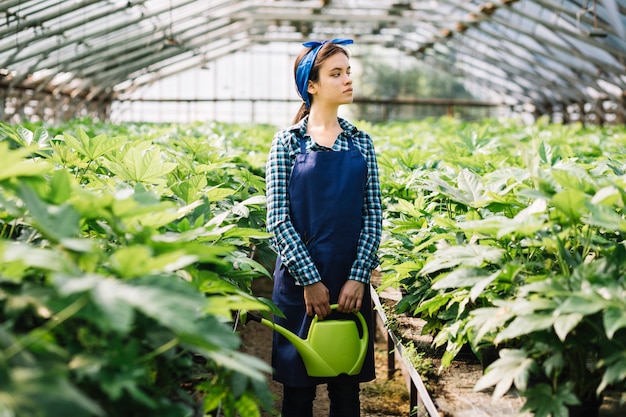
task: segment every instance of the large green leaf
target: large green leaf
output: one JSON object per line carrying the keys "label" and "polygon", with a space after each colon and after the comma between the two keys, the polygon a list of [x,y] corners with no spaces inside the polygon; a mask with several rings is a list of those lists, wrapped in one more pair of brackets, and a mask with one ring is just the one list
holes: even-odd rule
{"label": "large green leaf", "polygon": [[574,189],[567,189],[556,194],[550,201],[551,204],[565,214],[566,214],[570,221],[575,222],[579,222],[586,211],[586,207],[585,203],[587,200],[587,196],[582,191]]}
{"label": "large green leaf", "polygon": [[113,150],[119,149],[123,144],[128,142],[128,138],[122,136],[116,137],[109,137],[105,134],[101,134],[90,138],[82,129],[78,129],[78,138],[76,138],[67,133],[64,133],[63,138],[68,147],[85,156],[92,161],[100,157]]}
{"label": "large green leaf", "polygon": [[38,248],[21,242],[12,242],[0,241],[0,269],[4,277],[18,278],[22,278],[30,273],[30,268],[34,268],[46,271],[53,271],[57,272],[71,270],[71,263],[66,259],[59,256],[58,250]]}
{"label": "large green leaf", "polygon": [[34,132],[21,125],[14,128],[3,123],[0,123],[0,132],[18,145],[25,148],[47,148],[49,138],[48,131],[43,127],[37,127]]}
{"label": "large green leaf", "polygon": [[556,311],[558,313],[564,313],[568,314],[572,313],[576,313],[588,316],[604,309],[607,305],[606,301],[601,296],[593,294],[587,295],[578,294],[574,293],[566,298],[560,305]]}
{"label": "large green leaf", "polygon": [[493,279],[493,278],[480,268],[459,268],[433,281],[432,288],[435,289],[460,288],[465,287],[471,287],[483,281],[486,277]]}
{"label": "large green leaf", "polygon": [[479,267],[486,263],[494,264],[500,261],[505,251],[499,248],[485,245],[467,245],[463,246],[451,246],[437,251],[426,263],[420,271],[420,275],[427,275],[441,270],[455,267],[461,265],[471,267]]}
{"label": "large green leaf", "polygon": [[495,398],[499,398],[506,394],[514,383],[516,387],[522,391],[526,389],[529,377],[531,371],[537,369],[537,366],[533,359],[523,350],[511,349],[502,349],[499,354],[500,358],[490,365],[483,376],[478,381],[474,387],[474,391],[481,391],[493,386],[495,386],[492,396]]}
{"label": "large green leaf", "polygon": [[499,333],[495,339],[494,343],[498,344],[508,340],[514,339],[520,336],[528,335],[534,332],[545,330],[551,328],[554,324],[556,318],[549,314],[533,314],[531,315],[515,317],[512,322]]}
{"label": "large green leaf", "polygon": [[598,395],[608,387],[613,384],[622,382],[626,380],[626,350],[622,350],[615,352],[607,357],[600,360],[598,366],[604,370],[601,383],[598,386],[596,392]]}
{"label": "large green leaf", "polygon": [[612,339],[617,331],[621,329],[626,327],[626,310],[625,306],[619,306],[623,308],[618,308],[613,306],[609,306],[603,313],[603,322],[606,334],[609,339]]}
{"label": "large green leaf", "polygon": [[70,383],[59,369],[52,369],[43,366],[39,367],[15,367],[10,370],[9,379],[0,382],[0,391],[3,399],[0,403],[0,416],[14,417],[31,416],[64,417],[70,416],[81,417],[106,416],[104,410],[94,401],[78,390],[76,386]]}
{"label": "large green leaf", "polygon": [[467,202],[473,207],[479,207],[487,203],[488,199],[486,196],[484,187],[480,176],[466,169],[464,169],[459,172],[457,179],[458,188],[467,196]]}
{"label": "large green leaf", "polygon": [[[108,320],[107,323],[111,328],[126,334],[133,326],[134,311],[140,311],[167,328],[175,334],[192,334],[198,331],[198,322],[203,308],[206,304],[206,299],[189,284],[174,276],[152,276],[126,282],[93,275],[76,278],[60,275],[55,275],[55,283],[63,294],[69,294],[89,292],[93,300]],[[215,343],[219,346],[224,346],[226,340]]]}
{"label": "large green leaf", "polygon": [[416,262],[412,261],[408,261],[397,265],[393,265],[392,268],[396,273],[397,280],[400,280],[410,276],[420,270],[422,265]]}
{"label": "large green leaf", "polygon": [[473,346],[479,346],[485,337],[495,332],[503,326],[511,319],[513,315],[510,309],[500,306],[495,307],[486,307],[473,310],[470,314],[470,318],[467,324],[467,329],[471,329],[472,333],[471,338],[471,342]]}
{"label": "large green leaf", "polygon": [[189,203],[193,202],[200,198],[203,192],[207,185],[207,180],[205,175],[194,175],[187,179],[176,184],[171,185],[170,188],[177,196],[181,198],[184,202]]}
{"label": "large green leaf", "polygon": [[556,318],[553,325],[555,332],[561,341],[565,341],[565,340],[570,332],[575,329],[578,324],[584,319],[584,315],[580,313],[569,313],[571,314],[561,315]]}
{"label": "large green leaf", "polygon": [[109,169],[121,180],[144,183],[163,183],[167,174],[176,168],[176,164],[171,162],[164,162],[161,151],[157,147],[147,148],[131,144],[128,148],[121,156],[105,161],[104,165]]}
{"label": "large green leaf", "polygon": [[110,255],[110,263],[113,270],[119,276],[124,278],[137,277],[164,272],[174,272],[198,261],[198,257],[187,253],[184,249],[174,250],[160,254],[155,254],[150,247],[143,245],[122,246]]}
{"label": "large green leaf", "polygon": [[52,167],[48,163],[27,158],[31,153],[30,149],[23,148],[15,150],[10,150],[8,142],[0,141],[0,181],[12,178],[25,177],[36,177],[50,171]]}
{"label": "large green leaf", "polygon": [[562,385],[557,387],[555,393],[550,385],[544,383],[540,383],[528,389],[525,395],[528,399],[520,411],[532,411],[535,417],[569,417],[569,413],[567,405],[576,405],[581,403],[571,390],[570,384]]}
{"label": "large green leaf", "polygon": [[617,212],[614,208],[601,204],[594,204],[588,203],[587,206],[589,213],[588,217],[584,218],[584,222],[593,226],[613,231],[614,230],[622,232],[626,232],[626,220],[623,215]]}
{"label": "large green leaf", "polygon": [[47,200],[56,205],[61,205],[69,200],[71,196],[72,190],[71,181],[71,177],[67,171],[63,170],[56,170],[53,175],[50,181],[50,193]]}
{"label": "large green leaf", "polygon": [[565,189],[571,189],[583,192],[587,191],[592,183],[592,179],[583,165],[571,160],[563,162],[560,162],[554,165],[551,173],[555,180]]}
{"label": "large green leaf", "polygon": [[205,191],[206,195],[211,202],[217,202],[225,199],[235,194],[236,191],[232,189],[219,186],[215,186]]}
{"label": "large green leaf", "polygon": [[65,204],[59,206],[55,205],[48,205],[37,195],[33,189],[26,185],[20,185],[18,193],[25,205],[32,220],[33,226],[49,239],[55,242],[60,242],[65,238],[77,236],[80,230],[79,223],[80,215],[72,206]]}

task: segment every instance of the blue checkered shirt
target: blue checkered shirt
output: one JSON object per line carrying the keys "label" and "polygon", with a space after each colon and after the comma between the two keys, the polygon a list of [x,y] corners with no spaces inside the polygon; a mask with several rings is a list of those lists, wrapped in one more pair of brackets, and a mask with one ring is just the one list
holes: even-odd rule
{"label": "blue checkered shirt", "polygon": [[[267,225],[268,232],[272,233],[271,244],[281,257],[282,263],[296,280],[297,284],[303,286],[321,281],[320,275],[304,243],[291,222],[288,189],[290,177],[296,156],[300,151],[299,137],[305,137],[308,117],[306,117],[295,125],[276,133],[273,139],[266,167]],[[362,213],[362,228],[358,242],[356,259],[353,264],[348,278],[368,284],[371,272],[379,263],[377,252],[380,243],[382,226],[382,206],[377,163],[373,142],[368,134],[359,130],[344,119],[339,118],[339,122],[344,132],[339,135],[332,148],[321,147],[306,135],[306,153],[322,151],[345,151],[349,149],[347,137],[351,137],[355,146],[363,155],[368,167],[368,175]]]}

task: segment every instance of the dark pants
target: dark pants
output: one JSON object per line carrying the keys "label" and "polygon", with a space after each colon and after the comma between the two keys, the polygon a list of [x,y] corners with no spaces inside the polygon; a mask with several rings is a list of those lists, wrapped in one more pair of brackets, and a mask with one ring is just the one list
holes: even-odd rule
{"label": "dark pants", "polygon": [[[358,383],[329,383],[327,386],[330,403],[330,410],[329,417],[360,417],[360,406],[359,393],[360,389]],[[285,387],[283,388],[282,417],[313,417],[312,412],[313,404],[316,394],[316,386],[304,387]]]}

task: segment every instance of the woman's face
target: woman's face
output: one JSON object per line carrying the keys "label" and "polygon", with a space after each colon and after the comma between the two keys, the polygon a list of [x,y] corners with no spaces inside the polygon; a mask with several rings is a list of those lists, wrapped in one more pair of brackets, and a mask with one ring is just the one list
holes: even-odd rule
{"label": "woman's face", "polygon": [[308,92],[313,95],[313,103],[320,105],[336,105],[352,103],[353,99],[353,95],[352,80],[350,75],[351,69],[348,58],[345,54],[338,52],[326,59],[319,71],[319,80],[315,82],[310,81]]}

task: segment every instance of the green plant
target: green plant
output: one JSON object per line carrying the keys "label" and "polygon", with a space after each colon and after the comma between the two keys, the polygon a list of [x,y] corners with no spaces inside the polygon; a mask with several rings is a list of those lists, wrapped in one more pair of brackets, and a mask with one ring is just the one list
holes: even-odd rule
{"label": "green plant", "polygon": [[82,120],[74,134],[71,127],[52,138],[44,127],[30,129],[0,125],[0,320],[1,415],[89,416],[102,415],[144,416],[150,414],[175,417],[221,408],[226,415],[260,415],[259,407],[272,408],[264,372],[270,371],[265,363],[238,351],[240,340],[232,328],[233,313],[241,309],[272,310],[273,306],[252,296],[248,290],[252,279],[269,273],[251,257],[253,247],[261,247],[267,236],[258,223],[265,214],[260,183],[201,133],[180,132],[160,126],[142,127],[142,134],[136,135],[133,128],[98,127],[114,133],[87,134]]}
{"label": "green plant", "polygon": [[437,378],[437,371],[431,358],[427,357],[425,352],[419,350],[419,348],[415,346],[415,342],[413,340],[403,343],[404,353],[408,361],[409,361],[424,383],[428,390],[433,388],[432,384]]}
{"label": "green plant", "polygon": [[[408,179],[403,183],[395,178],[386,199],[388,228],[383,248],[384,285],[402,286],[406,293],[398,307],[427,321],[424,329],[435,336],[435,345],[447,345],[442,364],[450,364],[462,347],[468,345],[479,354],[483,348],[498,347],[501,357],[489,370],[477,388],[495,385],[499,396],[514,383],[527,398],[526,409],[542,415],[563,415],[570,405],[600,396],[609,385],[622,389],[626,375],[620,354],[623,350],[623,245],[625,190],[623,179],[624,129],[583,128],[579,125],[561,127],[540,123],[524,130],[510,126],[485,125],[471,129],[464,127],[447,136],[432,132],[415,146],[422,150],[423,160],[394,175]],[[405,165],[389,161],[382,168]],[[449,125],[434,127],[448,132]],[[415,149],[410,146],[405,155],[412,155]]]}
{"label": "green plant", "polygon": [[497,306],[473,311],[468,326],[474,330],[472,343],[477,344],[485,337],[494,338],[495,343],[517,340],[518,348],[504,350],[476,386],[477,391],[495,385],[494,396],[501,396],[513,385],[528,399],[523,408],[540,417],[564,415],[568,405],[592,402],[600,403],[604,392],[609,388],[624,389],[626,374],[626,284],[624,280],[626,251],[619,245],[612,256],[576,267],[569,276],[557,275],[551,278],[522,286],[514,299],[496,302]]}

